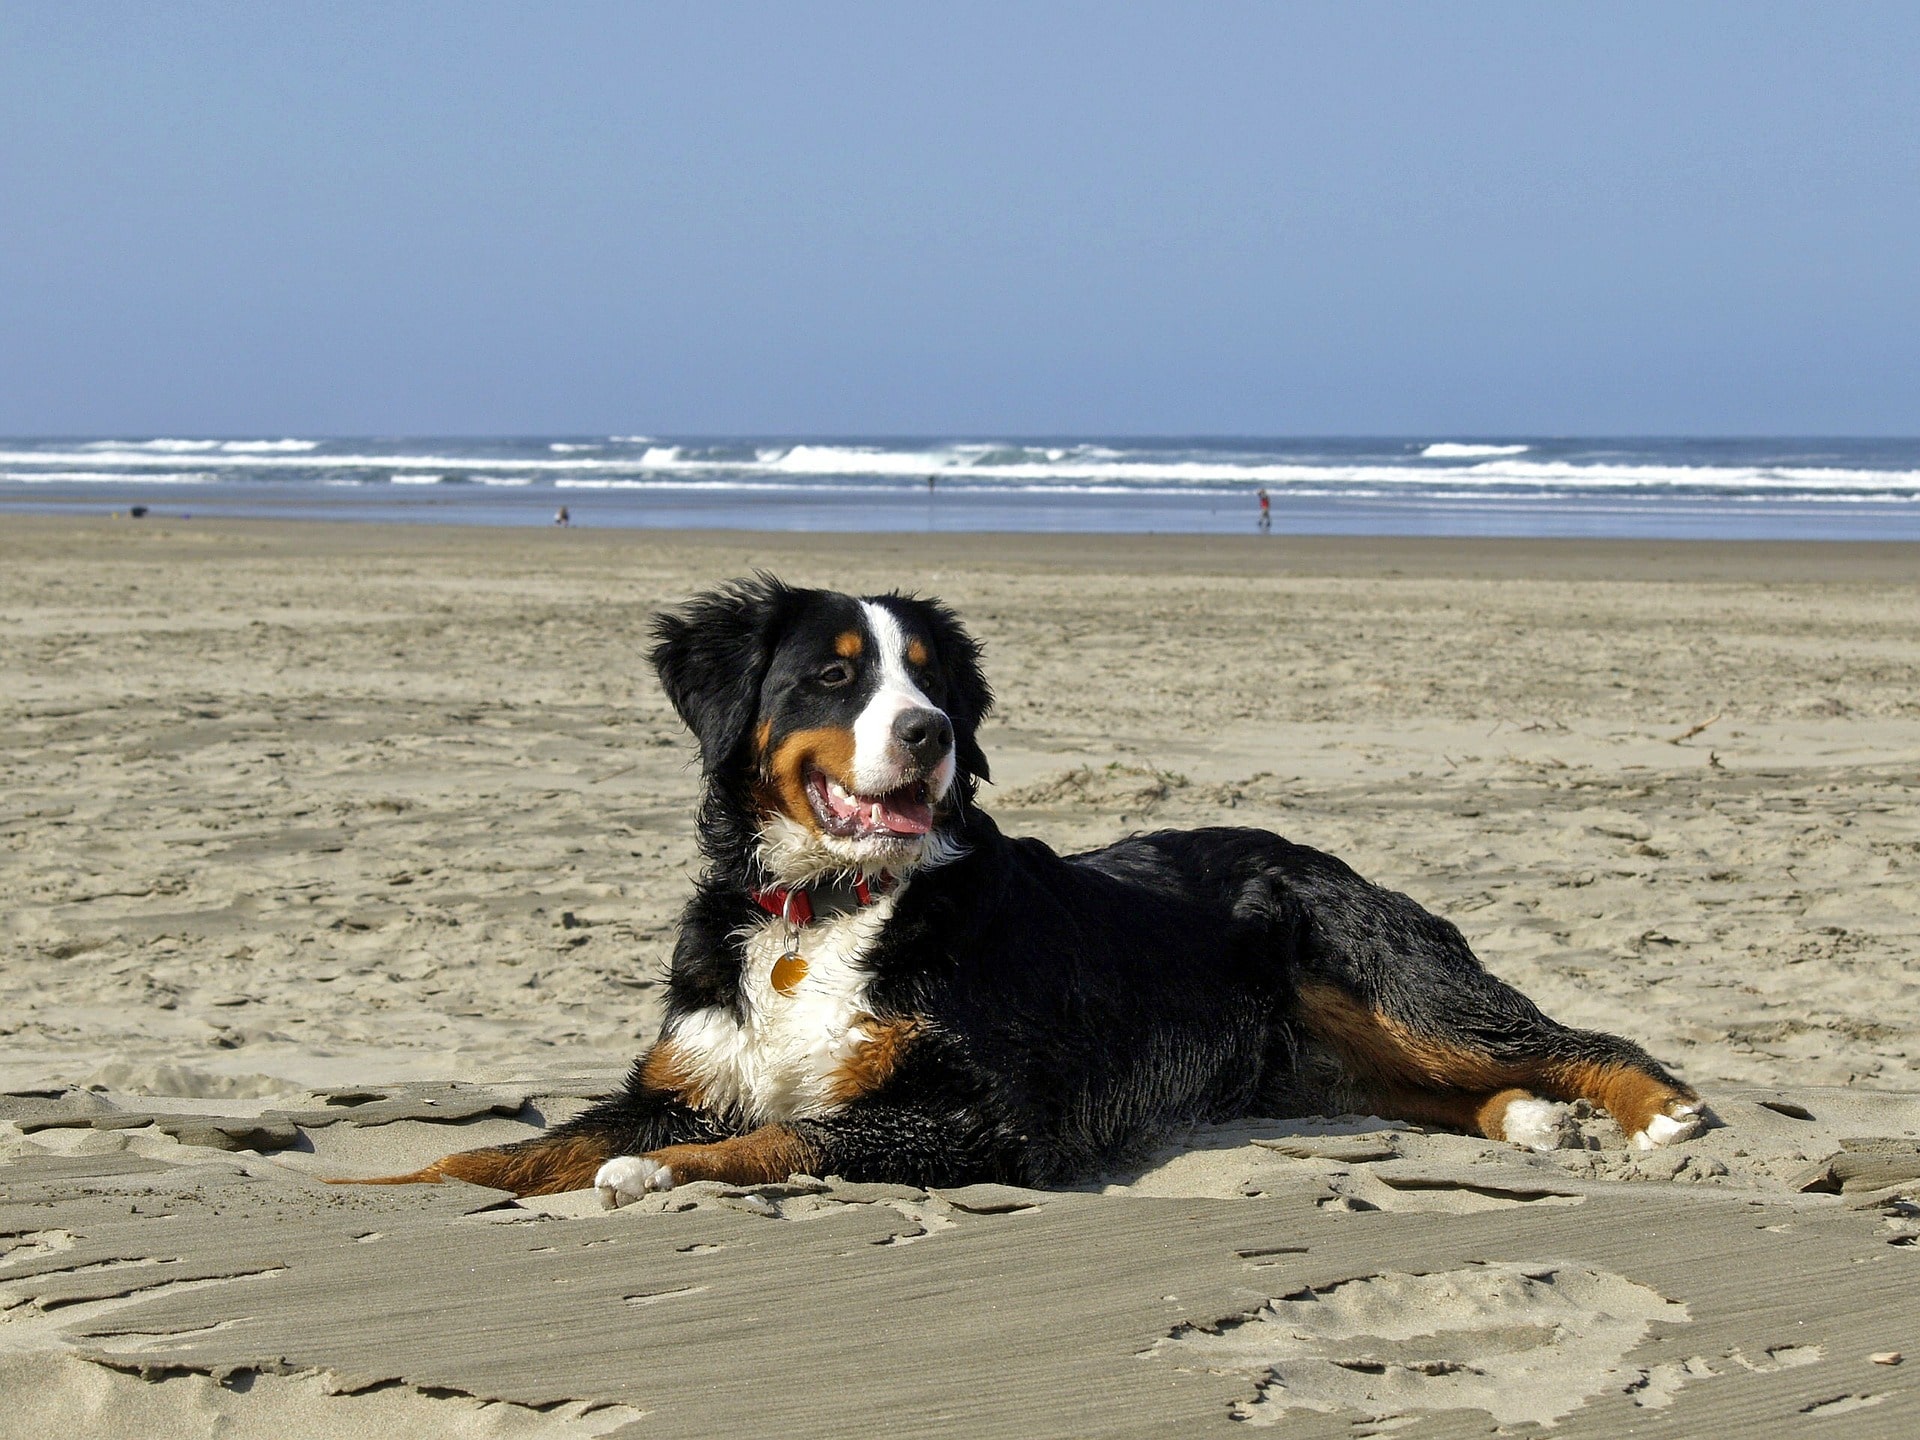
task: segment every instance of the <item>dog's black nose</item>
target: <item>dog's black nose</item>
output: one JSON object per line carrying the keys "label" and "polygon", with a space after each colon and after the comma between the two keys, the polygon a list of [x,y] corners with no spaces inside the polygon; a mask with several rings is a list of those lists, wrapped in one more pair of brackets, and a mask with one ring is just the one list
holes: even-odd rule
{"label": "dog's black nose", "polygon": [[953,743],[953,733],[950,721],[944,713],[931,709],[914,709],[901,712],[894,720],[892,730],[894,738],[918,764],[930,768],[943,759]]}

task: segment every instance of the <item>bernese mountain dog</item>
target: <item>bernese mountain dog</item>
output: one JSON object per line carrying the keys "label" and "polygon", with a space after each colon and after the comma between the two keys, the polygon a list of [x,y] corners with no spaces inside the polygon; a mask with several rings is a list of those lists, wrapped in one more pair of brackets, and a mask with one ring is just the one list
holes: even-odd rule
{"label": "bernese mountain dog", "polygon": [[1635,1144],[1648,1149],[1692,1136],[1709,1117],[1698,1095],[1629,1040],[1561,1025],[1484,969],[1455,926],[1325,854],[1259,829],[1219,828],[1139,834],[1085,854],[1063,856],[1036,839],[1006,837],[976,801],[989,767],[976,735],[993,702],[976,643],[942,603],[899,593],[866,597],[792,587],[765,575],[709,591],[655,621],[652,662],[670,700],[697,740],[704,790],[697,829],[706,867],[682,916],[661,1032],[616,1093],[537,1138],[450,1156],[387,1184],[455,1178],[528,1195],[595,1186],[609,1207],[686,1182],[766,1183],[801,1173],[944,1187],[987,1181],[1039,1186],[1094,1177],[1187,1127],[1241,1117],[1363,1112],[1551,1150],[1569,1134],[1574,1100],[1604,1107]]}

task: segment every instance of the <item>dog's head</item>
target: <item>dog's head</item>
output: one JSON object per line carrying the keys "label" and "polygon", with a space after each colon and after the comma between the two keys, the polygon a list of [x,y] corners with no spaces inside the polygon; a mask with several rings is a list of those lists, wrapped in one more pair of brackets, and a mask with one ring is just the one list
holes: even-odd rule
{"label": "dog's head", "polygon": [[948,826],[989,770],[975,734],[993,699],[979,665],[979,647],[943,604],[900,594],[866,597],[791,587],[765,575],[707,592],[655,620],[652,660],[668,696],[699,742],[711,818],[751,828],[766,866],[790,884],[828,870],[903,872],[941,853]]}

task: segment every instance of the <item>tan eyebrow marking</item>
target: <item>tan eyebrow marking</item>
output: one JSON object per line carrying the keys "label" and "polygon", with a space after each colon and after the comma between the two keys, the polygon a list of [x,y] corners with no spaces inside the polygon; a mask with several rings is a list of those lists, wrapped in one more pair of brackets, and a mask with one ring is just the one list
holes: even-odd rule
{"label": "tan eyebrow marking", "polygon": [[926,644],[918,638],[913,638],[906,647],[906,657],[909,663],[915,666],[923,666],[928,662],[929,654]]}
{"label": "tan eyebrow marking", "polygon": [[863,649],[863,637],[856,631],[850,630],[838,635],[834,647],[837,654],[844,658],[852,659],[859,656]]}

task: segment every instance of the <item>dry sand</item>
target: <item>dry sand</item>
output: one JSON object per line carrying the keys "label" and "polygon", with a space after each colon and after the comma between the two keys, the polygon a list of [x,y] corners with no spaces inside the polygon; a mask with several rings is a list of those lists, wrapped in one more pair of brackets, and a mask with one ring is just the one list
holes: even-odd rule
{"label": "dry sand", "polygon": [[[1276,1423],[1299,1435],[1652,1434],[1920,1432],[1916,1365],[1875,1362],[1920,1351],[1920,885],[1920,547],[1063,537],[785,537],[53,519],[5,515],[0,540],[0,1434],[313,1435],[690,1435],[800,1427],[814,1433],[1142,1435]],[[580,1195],[518,1205],[471,1186],[340,1192],[315,1175],[374,1172],[522,1134],[605,1088],[657,1023],[660,978],[692,859],[690,749],[639,658],[654,608],[758,565],[800,582],[937,592],[983,637],[1002,706],[985,734],[1001,824],[1075,848],[1147,825],[1248,822],[1330,850],[1458,922],[1487,963],[1565,1021],[1629,1033],[1704,1089],[1729,1124],[1675,1150],[1640,1157],[1597,1115],[1582,1147],[1547,1156],[1358,1117],[1238,1126],[1190,1137],[1139,1169],[1069,1193],[798,1184],[740,1192],[702,1185],[608,1216]]]}

